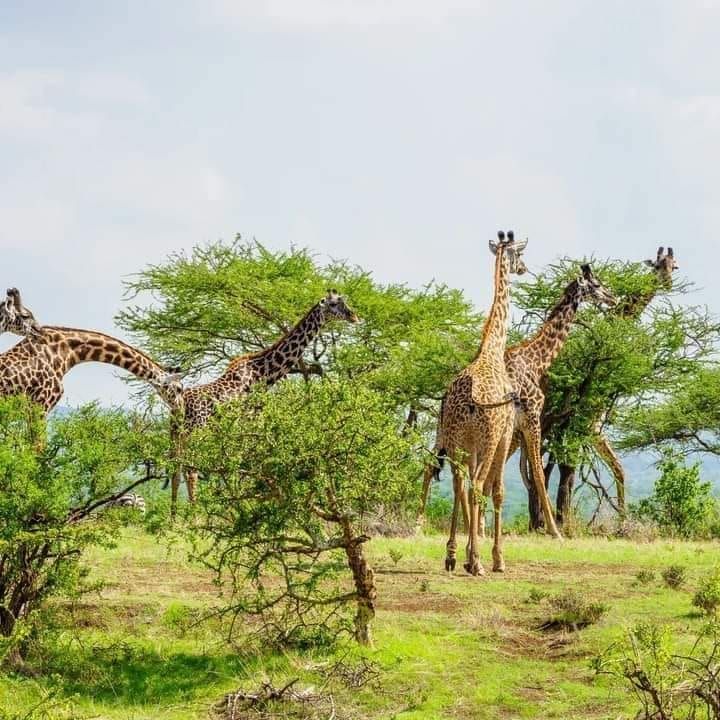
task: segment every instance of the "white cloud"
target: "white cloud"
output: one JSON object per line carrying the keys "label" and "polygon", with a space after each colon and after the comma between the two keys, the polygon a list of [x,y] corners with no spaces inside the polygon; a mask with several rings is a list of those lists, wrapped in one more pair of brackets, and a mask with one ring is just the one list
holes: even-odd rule
{"label": "white cloud", "polygon": [[488,2],[480,0],[283,0],[260,0],[255,2],[244,0],[215,0],[211,6],[219,17],[239,22],[250,22],[255,21],[278,24],[283,26],[303,28],[343,26],[347,27],[396,26],[406,24],[430,25],[443,22],[456,15],[484,13],[489,6]]}
{"label": "white cloud", "polygon": [[87,136],[98,132],[103,118],[111,109],[105,106],[128,105],[136,107],[145,103],[149,96],[141,85],[130,78],[119,74],[90,71],[69,72],[52,69],[36,70],[25,69],[0,74],[0,133],[22,138],[35,138],[51,132],[54,138],[60,135]]}

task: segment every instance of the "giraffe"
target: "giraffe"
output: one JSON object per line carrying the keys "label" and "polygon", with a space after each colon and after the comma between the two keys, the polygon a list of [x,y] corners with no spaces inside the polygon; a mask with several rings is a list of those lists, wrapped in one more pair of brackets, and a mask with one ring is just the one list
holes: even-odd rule
{"label": "giraffe", "polygon": [[[613,312],[616,316],[630,320],[638,320],[660,289],[671,290],[673,283],[673,273],[679,269],[673,248],[660,246],[654,260],[648,259],[643,263],[652,269],[655,279],[655,286],[648,292],[632,295],[616,305]],[[626,505],[625,491],[626,479],[625,472],[620,459],[604,432],[604,427],[607,420],[607,412],[602,412],[593,423],[593,445],[599,457],[610,470],[616,488],[617,506],[620,515],[624,517]],[[565,516],[570,505],[574,484],[575,470],[573,466],[560,464],[560,480],[556,503],[557,515],[560,520]],[[550,461],[546,470],[547,479],[554,468],[554,463]],[[549,425],[549,418],[543,418],[543,425]]]}
{"label": "giraffe", "polygon": [[[331,290],[309,310],[303,318],[280,339],[264,350],[234,358],[220,377],[206,384],[183,389],[172,403],[181,410],[174,417],[173,442],[178,452],[188,434],[208,421],[218,405],[237,398],[246,393],[258,382],[273,384],[286,376],[297,364],[305,350],[317,335],[324,324],[334,318],[357,324],[359,319],[336,290]],[[198,471],[192,468],[186,468],[186,482],[190,501],[194,502]],[[172,511],[175,515],[180,478],[179,467],[172,478]]]}
{"label": "giraffe", "polygon": [[[557,527],[544,482],[544,474],[541,462],[541,444],[540,421],[545,398],[542,388],[549,368],[561,350],[566,340],[580,304],[586,300],[599,304],[613,306],[616,302],[615,298],[594,275],[589,263],[581,266],[582,274],[567,285],[562,297],[533,338],[505,350],[505,365],[518,400],[519,411],[515,419],[515,429],[507,458],[508,460],[522,443],[531,463],[532,477],[537,495],[540,501],[548,532],[557,538],[562,537]],[[431,477],[426,470],[423,504],[427,502]],[[460,487],[463,512],[467,528],[467,498]],[[478,523],[480,537],[484,536],[484,514],[480,514]],[[453,563],[450,553],[446,559],[446,568]],[[453,521],[450,526],[457,529],[457,521]],[[431,473],[436,474],[436,466],[431,466]],[[451,542],[449,548],[456,544]]]}
{"label": "giraffe", "polygon": [[[485,324],[479,349],[474,359],[451,383],[442,405],[437,456],[448,458],[451,462],[454,486],[461,490],[456,494],[453,521],[457,522],[457,508],[462,492],[465,467],[470,480],[469,501],[469,520],[466,571],[474,576],[485,574],[479,561],[476,504],[482,492],[492,492],[494,511],[493,571],[503,572],[505,567],[502,552],[502,508],[505,458],[512,438],[515,396],[505,365],[504,356],[508,327],[510,292],[509,273],[523,274],[527,269],[521,257],[528,241],[516,242],[512,232],[498,232],[498,242],[490,241],[490,248],[495,257],[493,302]],[[448,569],[455,569],[455,529],[453,525],[448,543]]]}
{"label": "giraffe", "polygon": [[0,355],[0,396],[23,394],[42,406],[46,413],[50,412],[61,399],[63,392],[63,377],[75,366],[81,363],[93,361],[111,364],[122,368],[153,385],[167,403],[176,395],[179,382],[177,374],[169,372],[157,364],[147,355],[120,340],[99,332],[63,327],[39,325],[30,311],[22,305],[19,292],[14,288],[8,291],[8,298],[0,308],[0,327],[26,336],[20,342]]}

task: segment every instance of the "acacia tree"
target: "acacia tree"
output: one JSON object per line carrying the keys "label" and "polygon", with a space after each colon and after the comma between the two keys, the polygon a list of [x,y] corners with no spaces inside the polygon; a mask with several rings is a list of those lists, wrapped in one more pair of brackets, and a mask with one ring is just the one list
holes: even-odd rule
{"label": "acacia tree", "polygon": [[357,381],[327,378],[311,383],[288,381],[268,391],[260,388],[244,398],[221,409],[208,425],[193,434],[186,460],[202,472],[210,487],[202,494],[194,523],[189,526],[195,557],[208,566],[231,591],[231,603],[220,611],[235,617],[249,614],[261,617],[263,630],[282,643],[298,641],[310,631],[334,634],[349,630],[360,644],[371,643],[370,623],[375,613],[376,590],[373,573],[362,548],[369,540],[368,523],[383,514],[393,515],[415,501],[419,466],[412,436],[398,434],[400,419],[384,396]]}
{"label": "acacia tree", "polygon": [[720,368],[713,364],[706,364],[679,379],[676,386],[663,393],[649,399],[647,403],[630,407],[620,416],[618,424],[620,448],[630,450],[636,450],[658,445],[676,445],[688,453],[706,453],[720,456]]}
{"label": "acacia tree", "polygon": [[116,536],[117,524],[110,515],[97,513],[123,493],[155,477],[153,458],[162,456],[166,448],[166,433],[139,417],[116,410],[102,410],[94,405],[86,406],[65,417],[53,417],[46,423],[42,409],[23,397],[0,398],[0,636],[4,639],[2,648],[16,664],[22,663],[15,637],[17,627],[50,596],[74,591],[85,572],[81,556],[90,546],[110,544]]}
{"label": "acacia tree", "polygon": [[[599,500],[621,511],[622,487],[613,495],[604,488],[594,468],[598,458],[598,433],[610,431],[627,407],[640,404],[677,386],[684,375],[697,369],[714,351],[720,328],[704,308],[674,306],[667,288],[658,287],[656,277],[639,263],[593,262],[596,273],[619,300],[618,311],[603,313],[590,306],[582,309],[563,351],[550,369],[543,421],[544,451],[546,455],[546,485],[558,465],[560,476],[556,506],[559,521],[567,516],[579,470],[598,495]],[[513,298],[525,314],[516,329],[521,334],[528,334],[536,329],[572,274],[576,272],[576,264],[568,259],[549,267],[531,282],[520,284]],[[637,319],[622,310],[646,294],[657,295],[654,303]],[[542,525],[542,518],[530,483],[529,490],[529,508],[531,528],[536,529]],[[685,294],[689,287],[676,285],[673,293]]]}
{"label": "acacia tree", "polygon": [[216,375],[235,355],[268,347],[291,327],[331,286],[341,291],[363,322],[338,334],[332,327],[322,332],[294,371],[301,376],[363,377],[367,385],[387,395],[398,409],[402,408],[410,425],[423,421],[437,413],[437,404],[451,378],[473,356],[483,319],[459,291],[434,282],[415,290],[401,284],[376,283],[369,272],[345,262],[320,263],[307,249],[273,252],[256,242],[245,242],[239,237],[233,242],[196,247],[188,254],[172,255],[162,264],[145,268],[128,282],[128,296],[139,301],[118,314],[118,324],[136,337],[155,357],[188,370],[190,382],[204,375]]}

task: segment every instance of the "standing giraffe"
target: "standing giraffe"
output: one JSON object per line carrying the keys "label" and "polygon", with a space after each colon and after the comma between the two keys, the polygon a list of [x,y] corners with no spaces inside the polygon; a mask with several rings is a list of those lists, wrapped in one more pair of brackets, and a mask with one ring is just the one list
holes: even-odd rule
{"label": "standing giraffe", "polygon": [[522,274],[527,270],[521,256],[528,242],[515,242],[513,233],[499,232],[497,243],[490,241],[490,248],[495,257],[493,302],[484,327],[480,347],[475,358],[451,383],[442,406],[438,447],[438,457],[447,457],[451,462],[455,492],[455,506],[448,548],[448,570],[455,567],[457,507],[463,492],[465,466],[470,480],[467,561],[464,566],[470,574],[476,576],[484,573],[478,555],[478,531],[476,505],[489,480],[493,485],[486,488],[492,492],[494,511],[493,571],[504,572],[504,560],[502,554],[502,506],[504,490],[504,465],[513,432],[515,396],[504,360],[508,328],[510,294],[509,273]]}
{"label": "standing giraffe", "polygon": [[[532,478],[548,530],[555,538],[561,538],[544,483],[545,478],[541,461],[541,429],[540,424],[545,398],[542,388],[549,368],[563,347],[581,302],[588,300],[598,304],[614,305],[616,300],[594,275],[590,266],[586,264],[581,267],[582,275],[571,282],[566,288],[562,297],[534,337],[505,351],[505,364],[517,397],[519,410],[516,415],[514,436],[508,452],[508,460],[522,443],[530,461]],[[466,526],[468,526],[468,500],[462,491],[461,500]],[[423,502],[424,506],[429,492],[431,476],[426,471]],[[479,517],[479,535],[484,536],[484,512]],[[448,555],[446,567],[451,564],[452,558]],[[451,527],[457,529],[457,521],[453,521]],[[455,545],[454,541],[449,543],[449,548]]]}
{"label": "standing giraffe", "polygon": [[[333,319],[339,319],[354,323],[360,320],[335,290],[331,290],[284,336],[271,346],[261,351],[236,357],[219,378],[206,384],[184,389],[172,404],[181,410],[173,423],[174,444],[178,452],[188,434],[195,428],[204,425],[209,419],[218,405],[237,398],[246,393],[258,382],[273,384],[286,376],[297,364],[305,350],[317,335],[324,324]],[[186,482],[190,501],[194,502],[197,480],[197,470],[186,468]],[[180,479],[179,467],[172,478],[172,512],[175,513]]]}
{"label": "standing giraffe", "polygon": [[0,308],[0,327],[26,336],[22,341],[0,355],[0,396],[23,394],[42,406],[46,413],[53,409],[61,399],[63,392],[63,378],[73,367],[81,363],[93,361],[115,365],[152,384],[167,402],[176,394],[179,383],[176,375],[167,371],[142,352],[113,337],[93,331],[61,327],[39,325],[30,311],[22,305],[19,292],[12,288],[8,293],[8,299]]}
{"label": "standing giraffe", "polygon": [[[644,264],[652,268],[656,283],[652,290],[627,297],[614,308],[614,315],[629,320],[638,320],[660,289],[671,290],[673,282],[673,274],[679,267],[672,248],[659,247],[655,260],[645,260]],[[619,457],[603,431],[607,418],[607,412],[602,412],[593,423],[593,444],[598,455],[611,472],[615,484],[618,510],[621,516],[625,514],[625,489],[626,479],[625,472]],[[560,521],[566,516],[569,509],[574,487],[575,467],[571,465],[560,464],[560,479],[556,504],[557,516]],[[556,464],[551,459],[546,469],[546,484]],[[549,429],[549,418],[543,418],[543,429]]]}

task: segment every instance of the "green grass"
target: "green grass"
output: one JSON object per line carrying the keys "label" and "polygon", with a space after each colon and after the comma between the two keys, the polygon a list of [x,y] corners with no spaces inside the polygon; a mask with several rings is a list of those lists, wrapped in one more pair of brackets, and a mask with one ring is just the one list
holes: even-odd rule
{"label": "green grass", "polygon": [[[717,564],[718,544],[662,541],[640,544],[627,541],[584,538],[558,542],[536,537],[510,537],[505,542],[506,574],[489,573],[490,541],[482,543],[482,558],[488,573],[483,579],[443,572],[444,537],[428,536],[404,539],[374,539],[369,545],[379,590],[374,649],[364,653],[382,667],[380,686],[352,690],[333,688],[337,702],[352,719],[401,720],[549,718],[613,720],[633,717],[632,697],[621,687],[593,676],[589,660],[636,621],[655,619],[674,626],[679,634],[702,622],[691,603],[701,577]],[[227,692],[242,686],[251,687],[267,676],[278,682],[294,676],[317,686],[331,657],[318,653],[254,653],[226,642],[226,629],[218,620],[193,627],[198,611],[218,604],[217,589],[204,571],[186,564],[182,547],[167,548],[139,530],[128,529],[116,550],[97,552],[90,558],[95,578],[106,582],[102,592],[74,604],[57,604],[49,615],[55,626],[41,642],[43,675],[34,679],[0,675],[0,719],[20,717],[50,692],[55,697],[46,703],[49,718],[101,718],[109,720],[199,720]],[[533,588],[553,596],[574,587],[589,599],[609,605],[609,612],[596,624],[576,633],[544,632],[538,629],[548,614],[545,601],[528,602]],[[664,587],[659,572],[669,565],[685,565],[689,579],[680,591]],[[655,570],[656,580],[642,585],[635,580],[639,570]]]}

